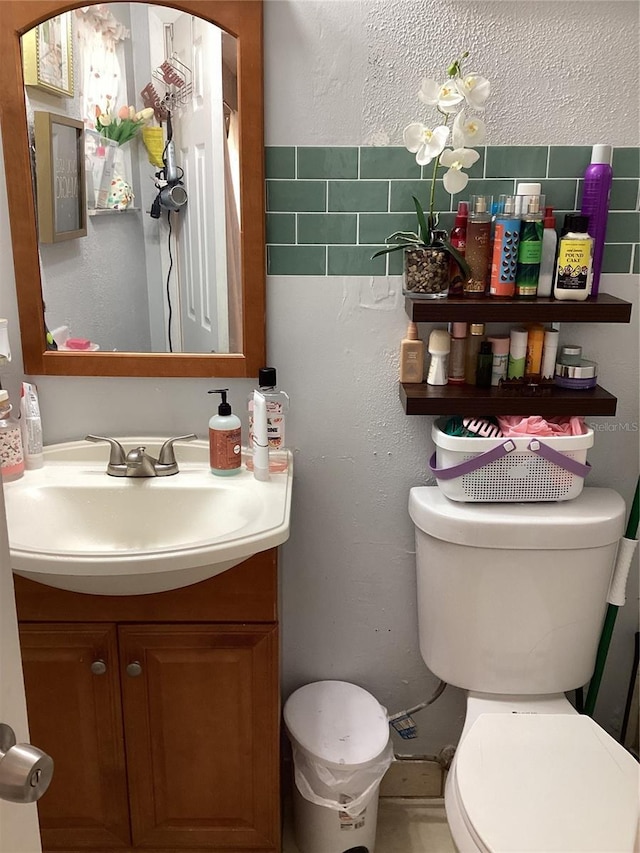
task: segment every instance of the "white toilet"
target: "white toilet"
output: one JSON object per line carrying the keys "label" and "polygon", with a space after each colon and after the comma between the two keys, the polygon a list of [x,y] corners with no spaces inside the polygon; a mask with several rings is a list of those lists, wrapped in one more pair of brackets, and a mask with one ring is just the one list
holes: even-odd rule
{"label": "white toilet", "polygon": [[446,783],[445,805],[453,840],[461,853],[521,853],[613,852],[639,850],[640,778],[638,764],[624,748],[587,717],[577,714],[563,693],[587,684],[592,674],[618,542],[624,531],[625,502],[611,489],[587,488],[574,500],[562,503],[506,504],[457,503],[445,498],[437,487],[411,488],[409,510],[416,529],[417,582],[420,648],[428,668],[443,681],[469,691],[464,729]]}

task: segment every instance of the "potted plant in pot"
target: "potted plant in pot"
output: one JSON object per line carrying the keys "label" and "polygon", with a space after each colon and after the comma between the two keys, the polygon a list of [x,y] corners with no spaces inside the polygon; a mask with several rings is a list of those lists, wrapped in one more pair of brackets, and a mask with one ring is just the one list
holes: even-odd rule
{"label": "potted plant in pot", "polygon": [[[463,256],[449,242],[446,231],[438,229],[438,214],[435,210],[435,191],[439,168],[446,169],[442,178],[445,190],[454,196],[467,186],[468,176],[464,170],[470,168],[479,158],[479,154],[470,146],[483,144],[485,137],[485,125],[480,115],[491,90],[489,81],[475,72],[464,72],[462,67],[469,54],[465,52],[447,68],[447,79],[441,84],[431,79],[423,80],[418,96],[422,103],[435,107],[440,117],[440,124],[432,129],[420,122],[413,122],[404,129],[403,140],[408,150],[416,155],[416,161],[421,167],[433,163],[428,213],[426,214],[417,196],[413,196],[418,223],[417,232],[396,232],[387,237],[387,246],[374,254],[374,258],[391,252],[400,251],[404,252],[404,293],[421,298],[442,298],[447,296],[449,288],[451,259],[458,265],[465,279],[471,274]],[[451,135],[452,148],[445,148]]]}

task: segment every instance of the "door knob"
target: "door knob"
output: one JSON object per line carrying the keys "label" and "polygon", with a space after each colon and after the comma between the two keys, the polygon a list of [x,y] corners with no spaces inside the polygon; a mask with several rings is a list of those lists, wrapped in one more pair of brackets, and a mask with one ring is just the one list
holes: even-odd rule
{"label": "door knob", "polygon": [[131,677],[139,677],[142,673],[142,667],[139,661],[133,661],[127,665],[126,670],[127,674]]}
{"label": "door knob", "polygon": [[36,801],[46,792],[53,774],[53,761],[50,756],[29,744],[17,744],[15,734],[12,727],[0,722],[0,798],[15,803],[31,803]]}
{"label": "door knob", "polygon": [[91,672],[96,675],[102,675],[106,673],[107,667],[105,662],[101,659],[97,659],[91,663]]}

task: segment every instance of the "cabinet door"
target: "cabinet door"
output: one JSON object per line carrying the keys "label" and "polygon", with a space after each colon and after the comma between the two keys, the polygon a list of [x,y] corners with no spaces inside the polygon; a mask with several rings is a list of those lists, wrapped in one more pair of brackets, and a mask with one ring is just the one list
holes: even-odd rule
{"label": "cabinet door", "polygon": [[277,628],[273,625],[194,625],[121,626],[119,630],[124,714],[133,839],[136,847],[148,848],[280,851],[278,754],[279,703],[277,661]]}
{"label": "cabinet door", "polygon": [[54,775],[49,789],[38,805],[43,845],[44,850],[76,848],[90,850],[129,847],[130,839],[116,632],[115,625],[21,624],[20,632],[30,731],[32,741],[54,758]]}

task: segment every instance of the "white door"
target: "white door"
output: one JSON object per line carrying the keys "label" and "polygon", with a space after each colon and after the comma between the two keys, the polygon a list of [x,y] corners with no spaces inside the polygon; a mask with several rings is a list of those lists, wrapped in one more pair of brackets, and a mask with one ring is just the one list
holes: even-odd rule
{"label": "white door", "polygon": [[188,103],[176,112],[173,125],[178,165],[184,170],[184,181],[189,203],[176,215],[181,219],[178,242],[178,266],[180,281],[180,309],[182,329],[182,351],[187,352],[228,352],[229,340],[225,211],[224,150],[225,140],[222,88],[222,33],[218,28],[199,18],[182,15],[173,24],[173,49],[180,61],[192,70],[193,93]]}
{"label": "white door", "polygon": [[[9,725],[14,730],[18,743],[29,743],[29,736],[19,644],[12,574],[10,569],[9,552],[3,492],[0,484],[0,722]],[[0,800],[0,853],[41,853],[36,804],[22,805]]]}

